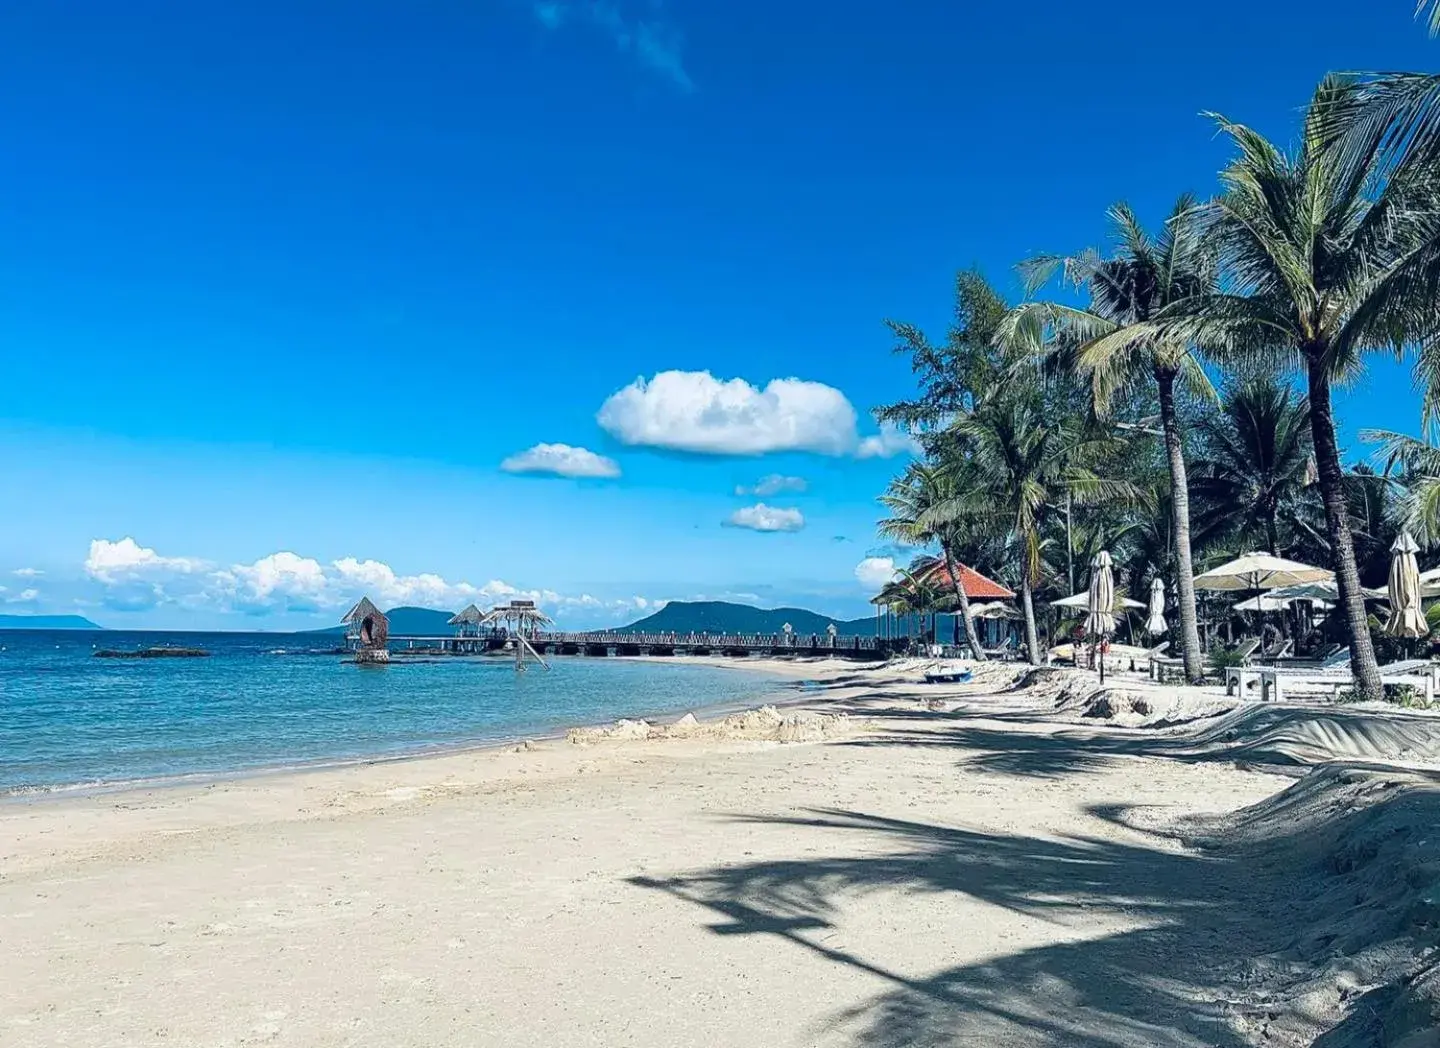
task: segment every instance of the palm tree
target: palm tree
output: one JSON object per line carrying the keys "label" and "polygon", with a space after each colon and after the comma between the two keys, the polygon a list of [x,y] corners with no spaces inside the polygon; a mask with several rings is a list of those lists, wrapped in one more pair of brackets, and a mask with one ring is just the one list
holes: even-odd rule
{"label": "palm tree", "polygon": [[1214,288],[1214,268],[1196,220],[1196,200],[1182,195],[1159,237],[1151,239],[1127,205],[1118,203],[1108,211],[1119,249],[1108,259],[1091,250],[1074,257],[1042,256],[1021,264],[1032,288],[1042,286],[1059,270],[1067,282],[1088,292],[1089,306],[1083,310],[1053,302],[1028,303],[1014,312],[1001,337],[1012,337],[1040,325],[1052,329],[1059,358],[1091,383],[1096,413],[1106,416],[1118,395],[1158,392],[1160,421],[1169,475],[1181,649],[1187,678],[1196,683],[1203,677],[1204,665],[1199,639],[1191,544],[1189,498],[1183,434],[1176,402],[1177,390],[1214,400],[1215,392],[1186,339],[1146,330],[1145,336],[1117,342],[1108,337],[1152,322],[1164,308]]}
{"label": "palm tree", "polygon": [[1067,494],[1082,505],[1104,498],[1133,501],[1136,491],[1128,482],[1104,478],[1092,467],[1116,441],[1087,431],[1075,414],[1050,410],[1029,388],[1021,387],[1009,393],[991,397],[957,418],[948,429],[953,441],[946,459],[967,472],[967,483],[920,515],[922,527],[939,528],[959,520],[1006,529],[1015,538],[1028,657],[1033,666],[1041,663],[1033,596],[1040,577],[1043,526]]}
{"label": "palm tree", "polygon": [[974,621],[968,596],[960,582],[955,553],[964,522],[958,518],[939,524],[925,524],[921,522],[927,512],[937,504],[953,500],[958,492],[959,471],[953,466],[945,468],[926,462],[914,462],[892,481],[880,501],[891,513],[877,524],[881,536],[915,545],[938,542],[941,552],[941,562],[952,583],[953,594],[962,618],[967,642],[975,659],[981,661],[985,658]]}
{"label": "palm tree", "polygon": [[1393,124],[1373,99],[1371,86],[1332,76],[1321,83],[1310,104],[1299,149],[1289,155],[1250,128],[1216,117],[1240,152],[1223,174],[1224,192],[1197,213],[1226,275],[1224,290],[1192,296],[1165,310],[1158,321],[1101,341],[1101,352],[1122,353],[1125,342],[1161,336],[1202,344],[1222,362],[1276,367],[1299,366],[1306,375],[1316,467],[1358,694],[1376,700],[1383,693],[1358,579],[1343,468],[1332,408],[1332,387],[1363,372],[1366,353],[1420,346],[1420,365],[1427,377],[1440,377],[1440,168],[1440,123],[1410,124],[1409,138],[1397,143]]}
{"label": "palm tree", "polygon": [[1387,475],[1394,466],[1400,468],[1399,485],[1404,490],[1397,511],[1398,523],[1409,530],[1423,547],[1440,546],[1440,447],[1429,441],[1389,431],[1367,430],[1360,433],[1361,439],[1380,444],[1380,452],[1387,460]]}
{"label": "palm tree", "polygon": [[1199,427],[1204,460],[1191,485],[1197,506],[1196,533],[1201,543],[1234,539],[1251,549],[1260,544],[1277,557],[1287,552],[1281,529],[1282,521],[1289,525],[1285,538],[1297,529],[1314,476],[1308,402],[1294,398],[1289,388],[1270,377],[1260,377],[1231,388],[1218,415],[1205,419]]}

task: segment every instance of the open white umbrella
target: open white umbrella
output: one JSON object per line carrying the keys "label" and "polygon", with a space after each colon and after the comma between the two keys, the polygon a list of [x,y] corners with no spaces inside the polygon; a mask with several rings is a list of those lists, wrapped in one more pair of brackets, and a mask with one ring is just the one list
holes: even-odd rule
{"label": "open white umbrella", "polygon": [[1421,604],[1421,588],[1416,553],[1419,547],[1408,531],[1402,531],[1392,546],[1392,561],[1389,574],[1388,587],[1391,614],[1384,628],[1388,636],[1412,639],[1428,635],[1429,629]]}
{"label": "open white umbrella", "polygon": [[979,619],[1018,620],[1024,617],[1020,611],[1009,605],[999,601],[995,601],[971,606],[971,617]]}
{"label": "open white umbrella", "polygon": [[[1068,597],[1051,601],[1050,606],[1073,609],[1088,610],[1089,604],[1089,595],[1088,590]],[[1113,599],[1112,611],[1117,614],[1127,610],[1145,610],[1147,605],[1126,597],[1117,596]]]}
{"label": "open white umbrella", "polygon": [[1145,630],[1153,637],[1164,633],[1169,629],[1164,617],[1165,599],[1165,589],[1163,579],[1157,576],[1152,582],[1148,615]]}
{"label": "open white umbrella", "polygon": [[[1332,604],[1338,601],[1338,584],[1333,580],[1284,587],[1272,590],[1267,595],[1267,599],[1272,598],[1286,602],[1305,600]],[[1387,600],[1387,590],[1362,587],[1361,591],[1366,600]]]}
{"label": "open white umbrella", "polygon": [[1440,568],[1434,568],[1421,573],[1419,577],[1422,598],[1427,598],[1440,596]]}
{"label": "open white umbrella", "polygon": [[1334,576],[1332,571],[1263,553],[1246,554],[1195,577],[1195,587],[1202,590],[1217,591],[1241,591],[1270,590],[1310,583],[1333,581]]}
{"label": "open white umbrella", "polygon": [[1309,597],[1300,597],[1288,595],[1288,589],[1258,595],[1234,605],[1234,610],[1248,612],[1264,612],[1283,611],[1290,605],[1300,600],[1307,600],[1316,610],[1329,610],[1334,601]]}

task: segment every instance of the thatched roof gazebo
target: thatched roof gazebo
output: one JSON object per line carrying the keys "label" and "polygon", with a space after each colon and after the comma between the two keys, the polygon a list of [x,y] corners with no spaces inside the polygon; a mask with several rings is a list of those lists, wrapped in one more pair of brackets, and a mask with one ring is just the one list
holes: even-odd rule
{"label": "thatched roof gazebo", "polygon": [[356,645],[358,662],[386,662],[389,658],[388,647],[389,625],[387,616],[376,607],[367,596],[362,598],[341,620],[347,627],[346,640]]}
{"label": "thatched roof gazebo", "polygon": [[492,608],[481,620],[482,624],[492,626],[503,625],[511,635],[514,645],[517,671],[524,671],[524,657],[527,652],[538,662],[548,670],[548,665],[528,640],[542,627],[553,624],[553,620],[538,609],[533,600],[512,600],[508,603]]}
{"label": "thatched roof gazebo", "polygon": [[447,621],[449,626],[456,627],[457,636],[464,637],[473,637],[479,634],[481,626],[485,619],[485,614],[480,611],[476,605],[471,604]]}

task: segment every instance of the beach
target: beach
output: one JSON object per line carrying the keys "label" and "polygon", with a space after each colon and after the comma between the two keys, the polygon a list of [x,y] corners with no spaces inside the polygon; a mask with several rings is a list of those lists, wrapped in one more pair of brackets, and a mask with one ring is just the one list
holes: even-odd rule
{"label": "beach", "polygon": [[[990,667],[974,685],[918,686],[915,669],[823,662],[765,667],[824,684],[799,707],[766,716],[790,722],[799,743],[702,726],[644,739],[642,730],[236,780],[34,800],[0,806],[0,1042],[9,1045],[637,1045],[1298,1045],[1354,1022],[1354,1043],[1401,1005],[1420,1017],[1437,979],[1418,976],[1440,851],[1420,828],[1440,810],[1430,770],[1440,750],[1435,718],[1400,712],[1242,708],[1211,692],[1197,701],[1131,681],[1101,698],[1074,672],[1050,671],[1026,682],[1016,667]],[[1354,1007],[1404,975],[1408,988]]]}

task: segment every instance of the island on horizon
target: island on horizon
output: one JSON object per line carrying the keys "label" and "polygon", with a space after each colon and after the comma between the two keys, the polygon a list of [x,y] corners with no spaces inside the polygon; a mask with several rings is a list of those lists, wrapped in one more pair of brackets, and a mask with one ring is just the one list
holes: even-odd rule
{"label": "island on horizon", "polygon": [[80,615],[32,615],[0,614],[0,630],[56,630],[99,631],[105,628]]}

